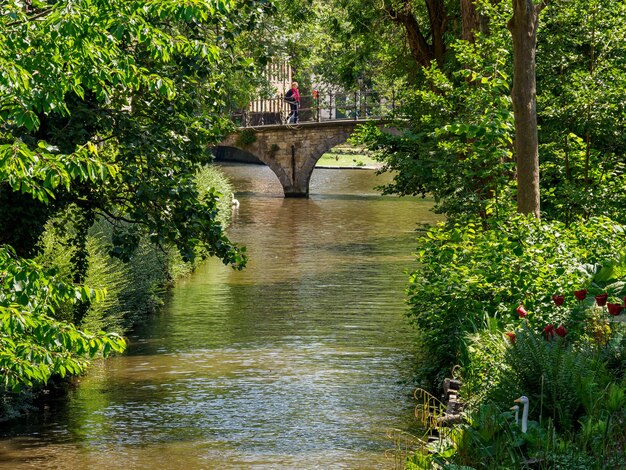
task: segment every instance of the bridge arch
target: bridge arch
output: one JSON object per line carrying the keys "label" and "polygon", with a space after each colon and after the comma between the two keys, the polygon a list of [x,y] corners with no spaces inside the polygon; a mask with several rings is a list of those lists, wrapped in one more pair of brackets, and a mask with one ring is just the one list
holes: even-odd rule
{"label": "bridge arch", "polygon": [[275,159],[271,158],[265,158],[268,156],[262,152],[256,154],[249,144],[241,147],[236,146],[226,145],[221,144],[215,149],[226,149],[224,150],[235,149],[244,152],[252,157],[241,160],[252,163],[261,163],[267,165],[277,177],[284,189],[290,182],[290,175],[288,175],[283,167],[279,165]]}
{"label": "bridge arch", "polygon": [[275,126],[260,126],[242,129],[226,138],[219,146],[236,148],[252,154],[259,160],[269,166],[276,175],[282,185],[285,197],[308,197],[311,176],[317,162],[324,153],[347,140],[358,124],[362,125],[363,121],[350,121],[346,120],[316,123],[305,123],[297,125]]}

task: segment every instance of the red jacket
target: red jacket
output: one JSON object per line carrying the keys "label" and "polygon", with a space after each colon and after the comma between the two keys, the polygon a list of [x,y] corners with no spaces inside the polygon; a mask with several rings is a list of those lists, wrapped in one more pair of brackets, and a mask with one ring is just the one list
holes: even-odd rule
{"label": "red jacket", "polygon": [[286,99],[289,101],[295,101],[299,106],[300,104],[300,97],[299,92],[297,88],[291,88],[286,94]]}

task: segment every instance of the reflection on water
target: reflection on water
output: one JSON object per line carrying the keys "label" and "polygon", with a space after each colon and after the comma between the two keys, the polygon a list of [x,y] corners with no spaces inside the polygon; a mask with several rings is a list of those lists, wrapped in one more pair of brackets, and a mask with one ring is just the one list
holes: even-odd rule
{"label": "reflection on water", "polygon": [[240,205],[229,233],[232,239],[247,246],[250,257],[249,267],[239,273],[212,260],[174,288],[162,313],[134,335],[128,354],[96,364],[71,395],[70,400],[17,429],[7,430],[13,437],[0,441],[0,468],[157,468],[180,469],[213,468],[383,468],[390,465],[383,452],[394,445],[384,437],[390,427],[410,431],[413,425],[411,391],[413,360],[411,332],[404,316],[403,292],[407,278],[404,270],[411,267],[415,224],[434,220],[427,201],[379,196],[372,186],[385,182],[368,170],[316,170],[311,178],[311,199],[283,199],[279,182],[267,167],[230,165],[224,168],[234,180]]}

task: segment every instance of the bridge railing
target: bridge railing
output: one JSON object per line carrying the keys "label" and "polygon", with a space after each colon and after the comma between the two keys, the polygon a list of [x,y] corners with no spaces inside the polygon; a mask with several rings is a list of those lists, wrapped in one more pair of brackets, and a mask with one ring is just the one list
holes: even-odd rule
{"label": "bridge railing", "polygon": [[[363,92],[323,92],[314,90],[312,94],[302,95],[299,109],[298,123],[383,118],[388,118],[396,116],[399,109],[399,104],[393,91],[385,94],[378,93],[373,91]],[[290,103],[281,96],[268,99],[251,101],[247,109],[233,113],[233,119],[242,127],[265,125],[281,125],[288,124],[291,111]]]}

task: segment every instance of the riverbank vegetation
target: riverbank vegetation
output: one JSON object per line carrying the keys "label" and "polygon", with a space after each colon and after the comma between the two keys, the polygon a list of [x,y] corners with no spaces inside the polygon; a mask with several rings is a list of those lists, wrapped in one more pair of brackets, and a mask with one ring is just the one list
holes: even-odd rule
{"label": "riverbank vegetation", "polygon": [[[48,337],[53,340],[63,337],[62,346],[69,357],[74,357],[73,362],[63,361],[51,355],[52,363],[39,374],[41,357],[34,355],[28,364],[21,360],[21,367],[10,372],[2,396],[0,415],[3,419],[13,418],[31,409],[42,391],[51,387],[62,390],[64,378],[82,374],[88,363],[87,359],[103,353],[122,352],[125,344],[122,338],[134,325],[143,321],[161,306],[166,288],[179,278],[190,273],[194,267],[193,262],[186,262],[173,246],[161,248],[152,245],[145,234],[141,235],[138,248],[126,262],[111,255],[108,248],[112,245],[113,225],[104,218],[98,218],[89,229],[86,242],[87,254],[87,269],[84,282],[89,288],[72,287],[74,275],[72,262],[76,249],[70,241],[75,230],[71,219],[65,212],[48,221],[37,245],[37,253],[32,261],[21,262],[52,277],[44,282],[49,289],[51,281],[71,294],[57,299],[49,306],[50,319],[37,313],[21,320],[30,327],[15,331],[7,330],[13,342],[18,338],[22,348],[40,349],[41,354],[63,354],[63,350],[57,350],[49,344],[41,343],[39,337]],[[232,186],[216,167],[206,165],[197,172],[195,180],[201,198],[214,191],[219,191],[220,222],[224,227],[229,224]],[[89,299],[89,306],[78,330],[73,326],[73,314],[76,302]],[[21,269],[16,275],[5,278],[7,291],[19,289],[15,284],[18,279],[35,277]],[[22,297],[23,301],[43,294],[28,288]],[[13,317],[6,316],[9,329],[23,314]],[[71,335],[63,336],[68,331],[76,336],[77,341],[70,343]]]}
{"label": "riverbank vegetation", "polygon": [[208,149],[232,127],[226,110],[232,101],[248,100],[244,85],[254,70],[254,62],[246,55],[246,36],[273,7],[262,2],[198,2],[191,6],[167,2],[87,1],[75,2],[4,2],[0,19],[0,265],[0,368],[3,380],[0,386],[2,418],[13,416],[25,397],[38,393],[49,382],[83,373],[90,358],[122,351],[126,345],[121,334],[160,302],[159,290],[195,262],[211,255],[240,270],[246,262],[244,250],[231,243],[225,235],[223,213],[229,213],[231,189],[207,166],[212,158]]}
{"label": "riverbank vegetation", "polygon": [[[454,365],[462,378],[461,396],[466,406],[461,422],[447,429],[432,425],[439,438],[416,449],[406,462],[409,468],[460,466],[479,468],[587,468],[626,465],[626,325],[625,165],[626,9],[623,2],[526,0],[379,0],[283,1],[140,2],[87,0],[78,2],[5,2],[0,20],[0,202],[0,361],[5,405],[16,392],[35,389],[52,378],[82,373],[90,357],[123,350],[122,332],[155,303],[164,280],[176,276],[175,267],[214,255],[237,269],[245,264],[245,253],[226,237],[219,204],[229,204],[199,170],[211,162],[207,149],[232,128],[227,112],[244,107],[264,81],[253,70],[273,57],[289,57],[304,95],[316,78],[350,91],[391,90],[399,118],[392,133],[364,125],[355,137],[395,179],[382,191],[394,195],[431,195],[447,223],[422,230],[417,247],[417,265],[408,282],[409,314],[423,351],[421,384],[435,392]],[[516,424],[510,406],[520,395],[525,429]]]}
{"label": "riverbank vegetation", "polygon": [[[624,465],[625,414],[626,328],[622,312],[626,290],[624,286],[624,252],[616,249],[626,244],[624,226],[605,218],[592,218],[566,226],[560,222],[543,222],[518,216],[500,222],[486,231],[472,223],[428,230],[421,240],[419,255],[420,268],[412,274],[409,297],[411,321],[417,326],[425,361],[420,375],[430,389],[437,388],[455,364],[461,365],[461,396],[466,406],[465,423],[437,432],[436,445],[422,447],[411,460],[411,468],[429,468],[436,464],[455,463],[484,468],[522,468],[525,462],[537,462],[543,468],[559,468],[564,465],[587,468],[618,468]],[[531,427],[527,434],[521,432],[510,410],[514,398],[528,396]],[[438,417],[444,414],[444,407],[430,410]]]}
{"label": "riverbank vegetation", "polygon": [[[373,126],[361,128],[356,137],[396,178],[383,192],[402,195],[431,195],[447,223],[422,230],[417,245],[417,267],[411,275],[408,292],[410,321],[415,325],[422,351],[420,379],[423,387],[436,394],[454,365],[463,383],[460,394],[466,407],[459,424],[441,429],[435,419],[407,463],[408,468],[619,468],[626,465],[626,386],[625,257],[626,145],[621,131],[626,116],[623,95],[626,84],[624,5],[617,2],[580,1],[414,1],[390,2],[298,2],[300,18],[315,17],[321,21],[301,21],[309,34],[298,36],[301,65],[346,86],[393,89],[401,108],[403,133],[386,133]],[[523,433],[509,408],[524,394],[529,428]]]}

